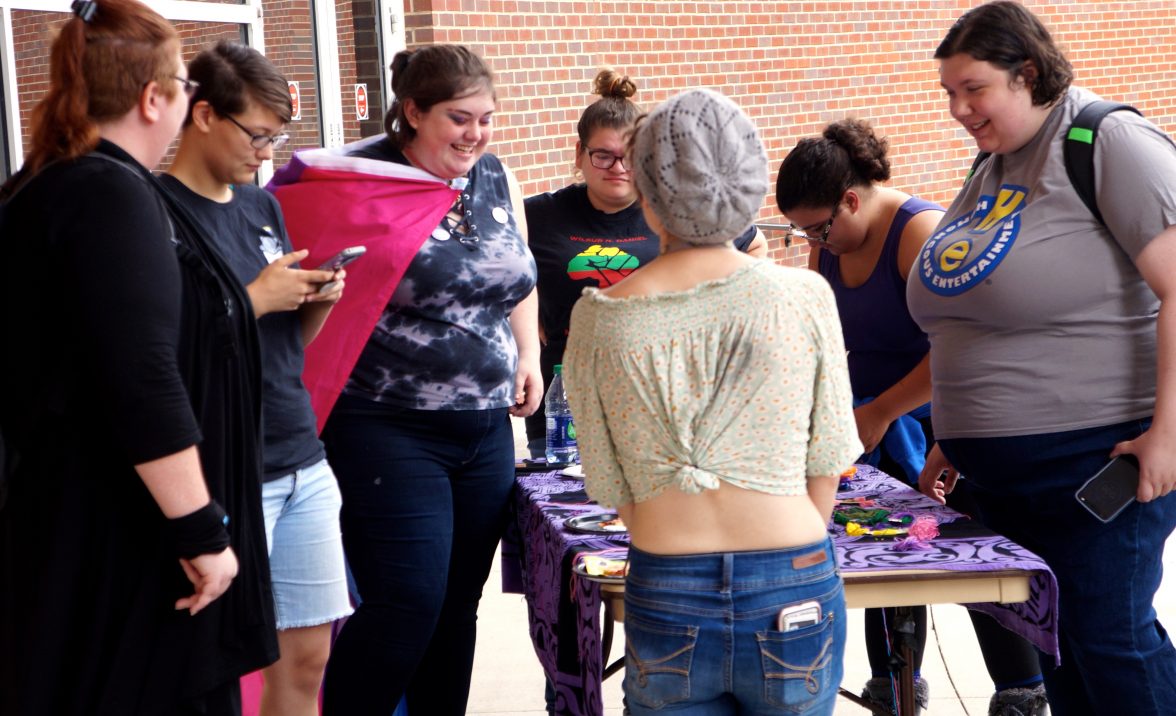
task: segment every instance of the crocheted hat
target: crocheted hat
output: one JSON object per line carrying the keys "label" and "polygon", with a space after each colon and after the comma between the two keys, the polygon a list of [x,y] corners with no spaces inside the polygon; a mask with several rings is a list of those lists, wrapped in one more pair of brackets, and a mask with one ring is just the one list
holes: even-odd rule
{"label": "crocheted hat", "polygon": [[761,206],[768,189],[768,170],[766,154],[753,122],[729,99],[712,90],[696,89],[679,94],[660,105],[639,124],[634,138],[632,162],[637,187],[652,210],[670,234],[690,244],[716,244],[736,238],[751,225]]}

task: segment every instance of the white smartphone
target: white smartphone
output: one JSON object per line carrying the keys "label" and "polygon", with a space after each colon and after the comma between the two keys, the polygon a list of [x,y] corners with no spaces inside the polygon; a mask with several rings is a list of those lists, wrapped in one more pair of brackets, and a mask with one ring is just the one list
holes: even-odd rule
{"label": "white smartphone", "polygon": [[822,607],[817,601],[808,601],[786,607],[778,613],[776,621],[776,630],[783,632],[794,631],[802,628],[819,624],[822,616]]}
{"label": "white smartphone", "polygon": [[[360,245],[346,248],[340,251],[330,259],[324,262],[318,266],[318,270],[327,271],[336,271],[361,257],[367,251],[365,246]],[[338,282],[334,281],[329,281],[322,284],[318,290],[319,293],[326,293],[332,290]]]}

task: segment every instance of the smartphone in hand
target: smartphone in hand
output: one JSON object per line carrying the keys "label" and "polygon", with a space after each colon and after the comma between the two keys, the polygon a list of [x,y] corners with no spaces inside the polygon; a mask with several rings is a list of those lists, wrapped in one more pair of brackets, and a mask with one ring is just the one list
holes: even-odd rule
{"label": "smartphone in hand", "polygon": [[[360,245],[343,249],[334,256],[318,266],[318,270],[335,272],[340,269],[361,257],[367,251],[365,246]],[[328,281],[320,286],[317,293],[326,293],[331,291],[337,283],[336,281]]]}
{"label": "smartphone in hand", "polygon": [[1079,503],[1098,519],[1105,523],[1112,521],[1136,499],[1139,482],[1139,466],[1136,457],[1127,453],[1113,459],[1082,485],[1074,495]]}

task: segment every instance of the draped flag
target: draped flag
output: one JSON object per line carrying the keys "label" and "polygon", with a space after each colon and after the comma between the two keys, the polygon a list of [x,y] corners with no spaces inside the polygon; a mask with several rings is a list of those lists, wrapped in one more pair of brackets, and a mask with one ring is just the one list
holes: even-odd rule
{"label": "draped flag", "polygon": [[368,248],[363,258],[349,266],[344,293],[316,338],[307,348],[303,380],[310,394],[320,433],[378,319],[416,253],[455,201],[461,179],[448,182],[414,167],[380,160],[347,156],[349,152],[383,138],[373,137],[339,148],[300,151],[277,173],[267,187],[279,200],[293,247],[310,251],[300,265],[313,269],[345,247],[362,245]]}

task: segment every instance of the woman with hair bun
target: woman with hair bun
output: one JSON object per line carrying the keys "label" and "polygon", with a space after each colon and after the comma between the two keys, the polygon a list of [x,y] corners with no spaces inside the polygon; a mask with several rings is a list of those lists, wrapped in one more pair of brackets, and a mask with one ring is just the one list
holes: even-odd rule
{"label": "woman with hair bun", "polygon": [[514,441],[510,416],[528,416],[541,401],[534,263],[528,250],[521,193],[511,172],[489,150],[497,101],[490,67],[467,46],[434,45],[397,53],[391,64],[395,100],[385,118],[386,133],[342,148],[301,153],[274,181],[294,245],[310,248],[309,266],[350,245],[366,245],[364,257],[348,275],[348,289],[319,336],[307,349],[307,386],[326,424],[321,435],[343,496],[341,523],[345,551],[362,601],[334,644],[325,676],[324,712],[330,716],[390,715],[403,696],[412,714],[464,715],[474,658],[477,608],[505,522],[514,478]]}
{"label": "woman with hair bun", "polygon": [[[777,207],[791,220],[792,235],[810,242],[809,267],[827,278],[836,297],[848,359],[859,436],[866,452],[862,460],[916,486],[927,452],[933,444],[929,404],[931,393],[928,337],[912,319],[906,303],[906,280],[924,242],[943,215],[942,207],[882,184],[890,179],[888,144],[864,120],[846,119],[830,123],[819,138],[802,139],[780,165],[776,190]],[[1045,703],[1035,649],[1024,639],[1002,628],[991,617],[969,610],[987,666],[997,690],[990,713],[1036,714]],[[862,696],[881,707],[898,711],[891,676],[890,656],[902,632],[894,609],[868,609],[866,613],[866,646],[872,674]],[[913,667],[918,677],[926,640],[927,610],[920,607],[913,609]],[[968,514],[973,512],[965,490],[956,490],[950,506]],[[916,682],[916,705],[923,710],[928,706],[928,685],[920,676]]]}
{"label": "woman with hair bun", "polygon": [[277,651],[260,496],[260,420],[258,339],[247,295],[188,214],[170,200],[152,175],[183,122],[195,83],[186,76],[176,30],[158,14],[134,0],[78,0],[51,49],[49,90],[33,112],[32,143],[24,168],[4,187],[3,250],[19,266],[42,268],[14,275],[11,289],[37,300],[4,302],[0,322],[20,338],[0,352],[0,422],[5,450],[17,453],[0,524],[0,713],[25,716],[239,714],[239,677],[274,661]]}
{"label": "woman with hair bun", "polygon": [[[545,386],[551,383],[554,365],[560,364],[566,345],[571,309],[586,287],[607,288],[654,260],[659,254],[659,239],[644,220],[630,168],[624,156],[625,141],[641,111],[631,99],[638,89],[630,77],[611,69],[601,69],[593,81],[592,93],[600,97],[586,108],[578,121],[575,148],[575,174],[583,180],[553,192],[534,195],[525,201],[530,246],[538,267],[539,315],[542,348],[540,357]],[[545,450],[545,413],[542,405],[526,422],[527,436],[532,457],[541,458]],[[767,243],[754,226],[735,240],[736,247],[757,257],[766,255]]]}

